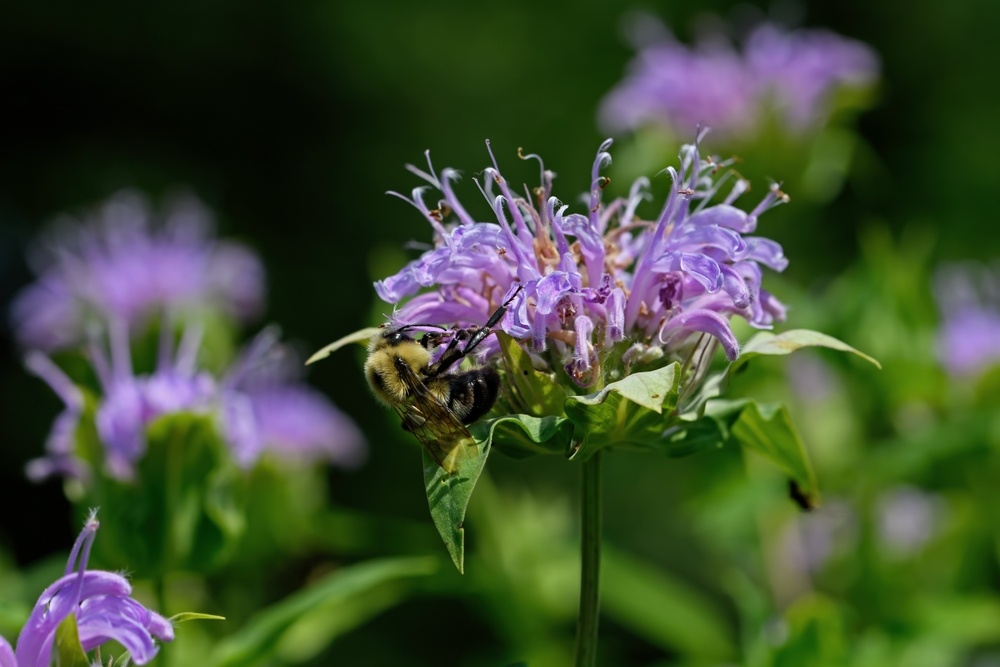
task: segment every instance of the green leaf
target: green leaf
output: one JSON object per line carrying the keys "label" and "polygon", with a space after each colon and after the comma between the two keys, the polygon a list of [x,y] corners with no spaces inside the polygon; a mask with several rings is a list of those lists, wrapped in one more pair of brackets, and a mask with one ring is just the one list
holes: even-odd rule
{"label": "green leaf", "polygon": [[746,361],[757,355],[786,355],[805,347],[823,347],[853,354],[871,363],[881,370],[881,365],[877,360],[845,343],[831,336],[816,331],[804,329],[797,329],[775,334],[768,332],[759,332],[745,344],[738,359],[732,364],[733,370]]}
{"label": "green leaf", "polygon": [[501,366],[504,371],[504,393],[511,401],[511,412],[539,417],[563,415],[563,405],[568,395],[565,389],[556,382],[552,375],[535,370],[530,355],[512,338],[500,330],[495,334],[500,345],[501,355]]}
{"label": "green leaf", "polygon": [[59,625],[56,631],[55,644],[56,661],[59,667],[89,667],[90,663],[82,647],[79,637],[75,615],[70,613]]}
{"label": "green leaf", "polygon": [[130,667],[131,663],[131,655],[126,651],[117,657],[111,665],[111,667]]}
{"label": "green leaf", "polygon": [[487,436],[495,447],[506,455],[516,458],[524,458],[541,454],[557,454],[566,455],[572,441],[573,423],[565,417],[549,416],[539,418],[522,414],[501,417],[486,423],[489,428]]}
{"label": "green leaf", "polygon": [[129,567],[152,576],[179,569],[190,568],[201,571],[222,565],[232,553],[245,527],[245,476],[234,462],[227,446],[222,440],[211,416],[178,413],[162,417],[151,423],[147,430],[147,451],[137,463],[136,481],[122,481],[99,476],[84,506],[101,506],[104,527],[95,548],[105,562],[114,567]]}
{"label": "green leaf", "polygon": [[525,457],[537,454],[566,453],[572,440],[573,424],[565,418],[552,416],[540,418],[527,415],[512,415],[476,423],[470,427],[470,432],[477,445],[476,451],[460,457],[458,470],[453,474],[446,473],[425,451],[423,460],[425,488],[432,519],[457,569],[464,573],[464,520],[469,501],[493,445],[516,457]]}
{"label": "green leaf", "polygon": [[471,430],[477,445],[476,451],[467,453],[458,459],[458,468],[451,474],[439,465],[425,450],[423,456],[425,490],[432,519],[458,571],[464,573],[464,518],[472,492],[481,474],[490,451],[489,431],[484,432],[482,425],[478,424]]}
{"label": "green leaf", "polygon": [[440,561],[434,558],[398,558],[370,561],[340,569],[305,589],[299,591],[260,612],[234,634],[218,643],[206,664],[212,667],[254,667],[259,665],[290,664],[311,659],[334,640],[384,610],[395,606],[411,592],[415,579],[427,576],[438,570]]}
{"label": "green leaf", "polygon": [[169,621],[174,625],[192,620],[225,620],[225,617],[216,615],[194,612],[182,612],[170,617]]}
{"label": "green leaf", "polygon": [[651,444],[654,448],[673,458],[679,458],[723,447],[730,435],[724,423],[710,415],[691,421],[680,420],[659,439]]}
{"label": "green leaf", "polygon": [[380,327],[369,327],[349,334],[333,342],[322,348],[309,357],[305,363],[307,365],[326,358],[339,349],[349,344],[358,343],[366,345],[373,335],[380,331]]}
{"label": "green leaf", "polygon": [[566,399],[564,406],[567,417],[573,422],[576,434],[583,434],[583,440],[572,454],[572,458],[586,459],[599,449],[612,446],[648,447],[661,438],[670,424],[664,413],[672,411],[677,401],[680,377],[680,365],[676,362],[655,370],[631,374],[593,394],[582,396],[572,396]]}
{"label": "green leaf", "polygon": [[744,446],[756,452],[777,466],[790,477],[794,484],[793,491],[801,497],[796,499],[809,506],[818,506],[819,496],[815,476],[807,452],[786,408],[782,405],[759,405],[748,398],[735,401],[713,401],[705,408],[707,413],[728,423],[730,434]]}
{"label": "green leaf", "polygon": [[605,545],[602,551],[602,603],[606,614],[650,641],[671,652],[678,652],[686,657],[708,659],[714,664],[734,656],[735,649],[726,615],[707,597],[681,580],[626,553]]}

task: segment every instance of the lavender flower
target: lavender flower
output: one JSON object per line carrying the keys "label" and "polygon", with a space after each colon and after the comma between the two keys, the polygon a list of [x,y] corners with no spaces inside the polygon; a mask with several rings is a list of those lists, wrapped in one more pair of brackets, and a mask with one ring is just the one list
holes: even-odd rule
{"label": "lavender flower", "polygon": [[291,460],[307,460],[324,459],[346,467],[358,466],[365,458],[364,440],[357,426],[322,394],[294,380],[302,365],[296,354],[278,343],[278,331],[274,328],[263,331],[249,346],[221,381],[221,400],[224,432],[238,462],[249,464],[266,450],[281,458]]}
{"label": "lavender flower", "polygon": [[[148,425],[164,415],[187,413],[213,416],[237,463],[245,467],[252,466],[266,449],[278,456],[298,460],[324,459],[347,466],[359,463],[364,453],[363,440],[356,426],[324,397],[294,380],[288,370],[293,362],[285,354],[280,375],[268,357],[280,349],[275,330],[265,330],[221,380],[196,365],[202,327],[189,324],[175,352],[172,347],[172,326],[163,326],[158,363],[153,373],[137,375],[133,373],[128,333],[124,324],[118,323],[109,327],[110,357],[98,344],[91,343],[89,354],[103,391],[94,416],[97,434],[103,446],[105,472],[115,479],[128,480],[134,478],[136,462],[146,453]],[[60,420],[79,420],[78,390],[64,373],[42,354],[35,352],[28,359],[35,372],[57,392],[68,406],[57,422],[47,446],[47,456],[29,464],[29,475],[36,479],[53,474],[83,476],[88,466],[74,454],[74,432],[63,427]]]}
{"label": "lavender flower", "polygon": [[49,242],[36,250],[33,260],[39,280],[23,290],[13,303],[11,320],[17,338],[23,346],[48,351],[64,348],[83,341],[89,328],[102,327],[110,320],[125,322],[132,331],[138,330],[150,315],[164,310],[179,315],[196,315],[208,308],[243,321],[257,314],[263,305],[264,275],[259,259],[245,246],[211,239],[211,215],[196,198],[188,197],[175,200],[161,217],[154,216],[147,201],[136,193],[118,193],[84,221],[63,219]]}
{"label": "lavender flower", "polygon": [[918,551],[930,541],[942,523],[947,507],[941,497],[911,486],[899,486],[879,496],[876,508],[876,519],[879,535],[887,552],[893,555],[900,556],[910,555]]}
{"label": "lavender flower", "polygon": [[938,356],[947,371],[954,376],[961,377],[976,374],[991,366],[1000,363],[1000,338],[997,334],[1000,329],[1000,267],[989,268],[971,264],[943,266],[935,277],[935,293],[942,316],[942,322],[938,333],[937,348]]}
{"label": "lavender flower", "polygon": [[[394,314],[399,323],[481,325],[497,305],[514,296],[500,326],[513,337],[525,340],[535,354],[549,353],[581,387],[592,385],[601,372],[602,350],[621,344],[624,366],[679,351],[694,334],[706,333],[718,340],[730,359],[736,359],[740,347],[728,323],[731,315],[742,315],[753,327],[766,328],[784,317],[784,307],[761,286],[762,265],[780,271],[788,264],[777,243],[753,234],[760,214],[787,198],[774,186],[749,213],[732,205],[749,186],[737,177],[720,203],[709,204],[733,172],[715,178],[725,163],[701,159],[697,142],[681,148],[679,169],[668,168],[672,188],[654,220],[643,220],[635,214],[650,182],[639,178],[627,196],[604,205],[602,191],[608,181],[599,171],[610,162],[610,139],[601,144],[592,168],[586,213],[573,213],[552,195],[553,175],[535,154],[521,157],[539,161],[542,183],[531,193],[517,195],[501,173],[495,158],[478,187],[495,213],[496,222],[479,222],[463,206],[452,189],[459,173],[447,168],[438,177],[428,159],[428,172],[408,167],[442,194],[431,207],[424,202],[426,186],[414,189],[410,198],[399,196],[413,205],[433,227],[435,247],[391,277],[374,284],[379,297],[392,304],[417,293]],[[495,353],[497,342],[491,338],[479,348]]]}
{"label": "lavender flower", "polygon": [[99,524],[93,513],[88,519],[71,552],[64,575],[43,592],[20,634],[15,654],[4,639],[0,636],[0,667],[49,667],[53,659],[53,646],[57,629],[67,617],[74,614],[81,647],[86,653],[110,641],[115,641],[125,647],[136,664],[146,664],[154,658],[159,649],[156,640],[169,642],[174,639],[173,628],[168,620],[143,606],[131,597],[131,586],[125,578],[115,573],[86,569],[90,552]]}
{"label": "lavender flower", "polygon": [[[741,54],[717,34],[710,36],[689,48],[677,41],[664,28],[648,43],[642,44],[626,78],[607,94],[599,111],[600,124],[610,133],[620,133],[646,125],[667,126],[675,131],[705,123],[727,138],[746,138],[760,128],[767,114],[773,114],[779,126],[793,132],[804,133],[824,124],[830,112],[832,94],[841,87],[868,87],[878,78],[879,64],[876,54],[865,45],[824,30],[786,31],[766,22],[756,27],[747,37]],[[644,24],[656,20],[642,16]],[[649,25],[644,25],[644,33],[650,34]]]}

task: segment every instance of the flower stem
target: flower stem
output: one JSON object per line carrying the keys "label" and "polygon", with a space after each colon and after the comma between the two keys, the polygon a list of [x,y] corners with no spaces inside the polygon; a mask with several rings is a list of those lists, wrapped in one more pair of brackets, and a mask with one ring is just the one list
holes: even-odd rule
{"label": "flower stem", "polygon": [[600,593],[599,574],[600,568],[602,520],[601,501],[601,453],[599,451],[583,463],[581,505],[581,573],[580,602],[576,637],[575,660],[576,667],[593,667],[596,663],[598,632]]}

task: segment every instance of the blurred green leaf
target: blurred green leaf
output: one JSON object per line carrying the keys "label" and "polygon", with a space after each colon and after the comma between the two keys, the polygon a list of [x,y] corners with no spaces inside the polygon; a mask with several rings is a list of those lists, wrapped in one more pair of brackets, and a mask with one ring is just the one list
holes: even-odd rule
{"label": "blurred green leaf", "polygon": [[957,594],[950,594],[945,596],[922,597],[913,609],[914,616],[918,624],[920,636],[956,650],[970,649],[981,644],[1000,642],[1000,601],[994,596],[980,594],[964,596]]}
{"label": "blurred green leaf", "polygon": [[245,476],[234,462],[211,417],[180,412],[157,419],[147,429],[147,450],[137,463],[136,481],[122,481],[98,475],[83,506],[102,506],[102,539],[97,541],[94,549],[114,567],[126,567],[153,576],[188,567],[203,571],[220,565],[229,557],[245,527]]}
{"label": "blurred green leaf", "polygon": [[705,410],[708,414],[727,423],[730,434],[745,447],[758,453],[785,472],[791,478],[803,500],[808,506],[817,506],[820,500],[815,475],[806,450],[786,408],[782,405],[760,405],[748,398],[730,401],[718,400],[709,403]]}
{"label": "blurred green leaf", "polygon": [[735,648],[726,617],[709,599],[697,590],[663,571],[606,544],[602,551],[602,605],[608,616],[666,650],[679,653],[685,657],[723,660],[734,657]]}
{"label": "blurred green leaf", "polygon": [[787,638],[777,649],[773,665],[777,667],[822,667],[848,664],[849,648],[846,631],[847,627],[842,606],[833,600],[818,593],[801,597],[785,614]]}
{"label": "blurred green leaf", "polygon": [[676,362],[655,370],[631,374],[593,394],[568,397],[565,402],[565,412],[575,427],[575,433],[583,434],[583,438],[572,457],[583,460],[602,448],[614,446],[644,447],[660,439],[670,424],[670,418],[666,416],[676,405],[680,380],[680,364]]}
{"label": "blurred green leaf", "polygon": [[366,621],[380,612],[397,604],[411,592],[414,580],[434,573],[439,567],[438,559],[422,557],[370,561],[338,570],[310,586],[261,611],[234,634],[218,643],[205,664],[211,667],[253,667],[259,665],[298,663],[310,659],[335,639]]}

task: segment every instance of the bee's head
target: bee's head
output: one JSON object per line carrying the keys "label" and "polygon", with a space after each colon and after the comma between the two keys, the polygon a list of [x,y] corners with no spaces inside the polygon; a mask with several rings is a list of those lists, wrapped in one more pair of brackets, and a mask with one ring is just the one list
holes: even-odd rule
{"label": "bee's head", "polygon": [[430,324],[409,324],[397,326],[393,326],[389,324],[385,324],[373,340],[373,345],[378,347],[399,345],[418,342],[411,333],[415,329],[421,327],[428,327],[436,329],[442,329],[442,326]]}

